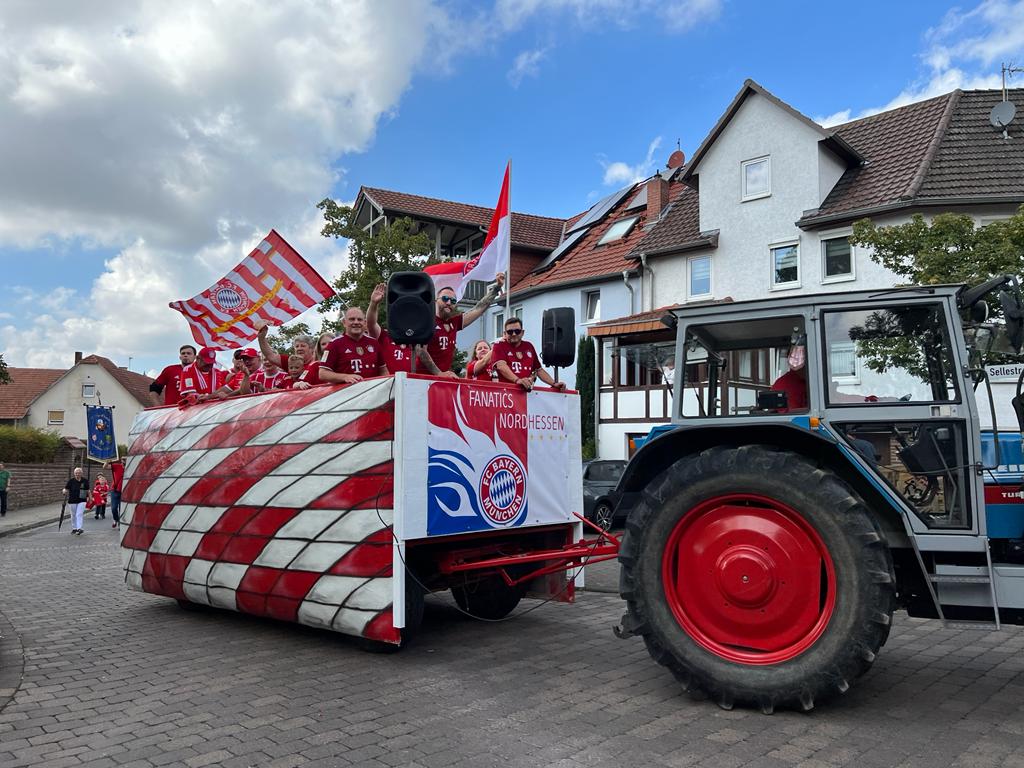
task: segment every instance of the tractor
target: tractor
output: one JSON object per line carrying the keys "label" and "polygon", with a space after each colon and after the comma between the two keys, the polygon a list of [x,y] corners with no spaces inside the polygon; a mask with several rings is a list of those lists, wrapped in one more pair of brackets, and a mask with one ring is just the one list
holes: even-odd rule
{"label": "tractor", "polygon": [[[656,428],[631,458],[617,489],[621,496],[615,515],[627,515],[620,555],[620,593],[628,606],[617,634],[642,637],[652,657],[672,671],[686,689],[699,689],[721,706],[812,709],[816,703],[842,693],[869,668],[888,636],[896,609],[961,627],[999,629],[1002,624],[1024,624],[1024,459],[1022,453],[1024,366],[1012,366],[1024,340],[1024,311],[1017,279],[1004,275],[977,287],[931,286],[823,294],[678,308],[661,320],[676,333],[672,357],[672,423]],[[985,368],[996,364],[1020,373],[1010,409],[1001,404],[1001,419],[1014,419],[1013,431],[999,432],[994,388]]]}

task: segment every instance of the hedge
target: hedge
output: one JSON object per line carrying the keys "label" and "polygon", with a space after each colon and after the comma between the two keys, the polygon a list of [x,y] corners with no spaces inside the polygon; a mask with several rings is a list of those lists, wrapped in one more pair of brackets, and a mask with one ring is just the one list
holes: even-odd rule
{"label": "hedge", "polygon": [[0,462],[23,463],[51,463],[63,443],[61,436],[55,432],[34,428],[16,428],[9,426],[0,426]]}

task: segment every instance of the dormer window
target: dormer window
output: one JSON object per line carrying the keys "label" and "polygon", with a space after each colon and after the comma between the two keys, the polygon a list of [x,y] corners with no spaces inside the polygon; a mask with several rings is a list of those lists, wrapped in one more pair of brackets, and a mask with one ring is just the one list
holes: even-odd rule
{"label": "dormer window", "polygon": [[610,243],[624,238],[631,230],[638,220],[639,217],[634,216],[629,218],[619,220],[612,224],[598,242],[599,245]]}
{"label": "dormer window", "polygon": [[771,194],[770,185],[770,156],[766,156],[741,162],[741,200],[746,201],[766,197]]}

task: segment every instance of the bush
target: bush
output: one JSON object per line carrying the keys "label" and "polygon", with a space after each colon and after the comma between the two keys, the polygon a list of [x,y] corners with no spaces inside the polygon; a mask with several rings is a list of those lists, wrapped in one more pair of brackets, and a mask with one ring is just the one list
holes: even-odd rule
{"label": "bush", "polygon": [[0,461],[15,463],[47,463],[52,462],[62,444],[62,439],[58,433],[51,431],[34,428],[16,428],[9,426],[0,426]]}

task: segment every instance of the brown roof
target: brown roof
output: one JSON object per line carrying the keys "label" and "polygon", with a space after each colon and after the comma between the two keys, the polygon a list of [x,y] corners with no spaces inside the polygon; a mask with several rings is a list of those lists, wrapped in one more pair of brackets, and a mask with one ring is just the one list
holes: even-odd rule
{"label": "brown roof", "polygon": [[[635,263],[627,259],[628,255],[645,236],[644,228],[647,222],[646,208],[627,209],[634,196],[628,193],[609,213],[606,218],[590,228],[584,236],[549,268],[542,272],[529,274],[512,287],[513,295],[562,284],[603,277],[613,277],[627,269],[635,269]],[[615,222],[639,215],[636,223],[625,237],[607,244],[599,245],[599,241]],[[669,189],[670,199],[678,195],[683,188],[679,182],[671,182]],[[578,216],[569,221],[578,220]]]}
{"label": "brown roof", "polygon": [[716,247],[718,231],[702,233],[699,228],[698,192],[689,186],[683,186],[667,208],[658,222],[634,247],[626,258],[638,258],[641,252],[651,255],[669,251],[677,252],[702,247]]}
{"label": "brown roof", "polygon": [[[488,228],[494,209],[479,206],[364,186],[359,193],[368,197],[381,208],[412,216],[441,221],[451,221],[472,226]],[[560,241],[565,219],[548,217],[512,212],[511,245],[552,251]]]}
{"label": "brown roof", "polygon": [[592,324],[588,329],[588,336],[604,336],[641,333],[656,330],[666,330],[667,326],[661,323],[661,318],[675,310],[684,307],[691,308],[697,306],[730,303],[734,300],[730,296],[725,298],[696,302],[691,302],[685,305],[677,303],[619,318],[615,318]]}
{"label": "brown roof", "polygon": [[[865,156],[865,165],[848,169],[818,209],[806,212],[798,223],[808,225],[858,217],[884,209],[957,202],[1024,202],[1024,144],[1020,139],[1021,126],[1010,125],[1010,141],[989,125],[988,112],[1002,97],[998,90],[958,91],[837,126],[836,132]],[[1024,103],[1024,89],[1009,90],[1010,101]]]}
{"label": "brown roof", "polygon": [[139,402],[146,407],[151,406],[153,402],[150,396],[149,387],[154,380],[144,375],[120,368],[112,361],[107,358],[93,354],[83,358],[80,364],[99,364],[112,376]]}
{"label": "brown roof", "polygon": [[20,419],[25,416],[31,403],[57,381],[67,371],[58,369],[20,368],[8,367],[11,383],[0,386],[0,419]]}

